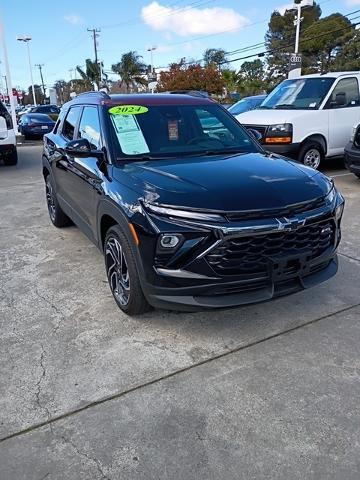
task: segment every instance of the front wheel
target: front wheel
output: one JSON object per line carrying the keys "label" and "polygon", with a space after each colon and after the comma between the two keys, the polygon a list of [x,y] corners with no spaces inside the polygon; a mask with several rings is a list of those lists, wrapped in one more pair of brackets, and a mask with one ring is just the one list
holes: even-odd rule
{"label": "front wheel", "polygon": [[47,175],[45,180],[46,194],[46,198],[49,215],[53,225],[59,228],[67,226],[71,224],[71,221],[68,216],[64,213],[59,204],[56,195],[52,181],[50,175]]}
{"label": "front wheel", "polygon": [[324,158],[324,152],[321,144],[315,141],[307,141],[302,147],[299,154],[298,159],[301,162],[305,165],[310,167],[314,169],[319,169],[320,165]]}
{"label": "front wheel", "polygon": [[6,155],[3,159],[6,166],[12,166],[16,165],[18,161],[18,156],[17,151],[15,148],[11,153]]}
{"label": "front wheel", "polygon": [[117,304],[122,311],[129,315],[138,315],[144,313],[150,309],[150,307],[143,293],[140,283],[133,252],[128,240],[119,226],[115,225],[109,229],[106,235],[104,246],[105,265],[108,280],[111,291]]}

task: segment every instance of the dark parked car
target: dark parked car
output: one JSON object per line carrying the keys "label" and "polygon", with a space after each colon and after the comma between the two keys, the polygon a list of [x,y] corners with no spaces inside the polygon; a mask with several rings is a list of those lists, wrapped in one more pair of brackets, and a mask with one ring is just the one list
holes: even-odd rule
{"label": "dark parked car", "polygon": [[248,111],[253,110],[260,106],[263,101],[266,97],[266,95],[255,95],[257,96],[253,96],[245,97],[228,108],[229,112],[233,115],[235,116]]}
{"label": "dark parked car", "polygon": [[354,134],[352,139],[345,149],[345,164],[348,170],[353,173],[360,179],[360,123],[354,130]]}
{"label": "dark parked car", "polygon": [[[344,204],[344,200],[331,181],[321,173],[292,161],[265,152],[224,108],[207,98],[182,95],[109,95],[99,92],[79,95],[64,106],[54,130],[44,137],[43,168],[48,208],[51,220],[56,227],[66,226],[72,220],[104,253],[107,276],[112,293],[119,307],[128,314],[138,314],[146,311],[149,305],[184,310],[227,307],[266,300],[316,285],[332,277],[337,271],[336,251],[340,240],[340,225]],[[215,132],[201,122],[208,115],[217,123]],[[220,135],[215,134],[221,124]]]}
{"label": "dark parked car", "polygon": [[51,118],[56,121],[58,117],[60,112],[60,108],[58,106],[54,105],[40,105],[32,107],[29,113],[40,113],[48,115]]}
{"label": "dark parked car", "polygon": [[48,115],[36,113],[29,113],[22,116],[19,122],[19,128],[20,132],[24,135],[26,139],[33,138],[40,138],[45,134],[50,132],[54,128],[55,123]]}

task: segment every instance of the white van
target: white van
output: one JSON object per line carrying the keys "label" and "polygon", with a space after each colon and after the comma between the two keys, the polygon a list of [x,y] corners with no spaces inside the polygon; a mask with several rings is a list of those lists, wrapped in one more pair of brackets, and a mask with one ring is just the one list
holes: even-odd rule
{"label": "white van", "polygon": [[344,149],[350,138],[353,126],[360,121],[360,71],[356,72],[340,72],[323,74],[307,75],[296,78],[285,80],[274,89],[257,109],[235,116],[246,128],[258,131],[260,141],[267,150],[298,159],[305,164],[317,169],[324,158],[343,155]]}

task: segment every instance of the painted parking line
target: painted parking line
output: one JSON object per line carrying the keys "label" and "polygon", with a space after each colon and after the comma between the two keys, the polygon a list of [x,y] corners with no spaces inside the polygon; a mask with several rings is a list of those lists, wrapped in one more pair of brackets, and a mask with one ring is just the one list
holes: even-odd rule
{"label": "painted parking line", "polygon": [[333,178],[339,177],[346,176],[354,175],[350,172],[341,174],[330,175],[331,178]]}

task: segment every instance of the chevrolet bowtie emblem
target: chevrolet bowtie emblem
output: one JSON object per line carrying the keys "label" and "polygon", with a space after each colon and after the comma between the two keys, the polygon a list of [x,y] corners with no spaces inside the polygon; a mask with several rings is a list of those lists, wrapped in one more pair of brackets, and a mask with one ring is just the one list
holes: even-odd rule
{"label": "chevrolet bowtie emblem", "polygon": [[279,225],[278,229],[282,231],[293,231],[298,229],[300,227],[305,225],[306,219],[298,220],[300,219],[292,219],[282,218],[277,220],[279,224]]}

